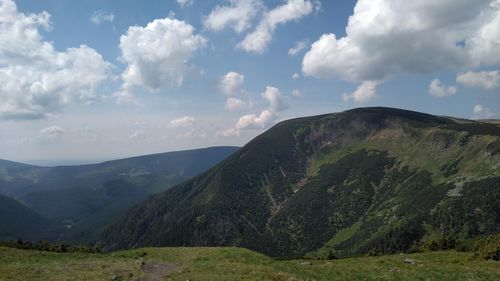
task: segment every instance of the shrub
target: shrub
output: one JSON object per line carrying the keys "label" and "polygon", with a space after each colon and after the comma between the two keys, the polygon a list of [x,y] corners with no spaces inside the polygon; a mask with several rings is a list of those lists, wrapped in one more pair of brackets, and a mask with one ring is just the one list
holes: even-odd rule
{"label": "shrub", "polygon": [[474,253],[474,256],[488,260],[490,259],[495,260],[500,260],[500,234],[496,234],[498,235],[492,235],[485,239],[484,242],[480,243]]}
{"label": "shrub", "polygon": [[426,241],[422,246],[422,250],[435,251],[446,250],[453,249],[457,246],[457,242],[455,238],[446,236],[438,239],[430,240]]}
{"label": "shrub", "polygon": [[35,243],[28,241],[24,241],[19,239],[16,241],[0,241],[0,246],[21,249],[35,250],[42,251],[57,252],[61,253],[66,252],[94,253],[101,253],[101,250],[98,248],[90,247],[83,245],[74,246],[62,243],[51,243],[45,240],[41,240]]}

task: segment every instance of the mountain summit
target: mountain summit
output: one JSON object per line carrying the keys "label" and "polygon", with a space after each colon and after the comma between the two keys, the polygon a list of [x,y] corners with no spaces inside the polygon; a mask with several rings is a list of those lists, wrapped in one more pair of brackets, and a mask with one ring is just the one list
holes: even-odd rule
{"label": "mountain summit", "polygon": [[332,251],[339,256],[366,253],[391,253],[405,251],[431,237],[451,236],[466,239],[500,231],[500,128],[498,124],[438,116],[391,108],[359,108],[338,113],[289,120],[280,123],[256,138],[217,166],[132,208],[124,218],[106,231],[98,244],[108,249],[119,249],[143,246],[235,246],[244,247],[274,256],[293,257]]}

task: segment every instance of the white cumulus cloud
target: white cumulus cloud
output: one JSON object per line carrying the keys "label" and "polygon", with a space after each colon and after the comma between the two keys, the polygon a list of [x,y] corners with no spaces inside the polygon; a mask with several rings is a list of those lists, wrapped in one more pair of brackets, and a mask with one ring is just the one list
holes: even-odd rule
{"label": "white cumulus cloud", "polygon": [[226,95],[234,95],[240,93],[242,90],[242,86],[244,82],[244,75],[241,74],[236,72],[231,71],[220,77],[218,84],[219,89]]}
{"label": "white cumulus cloud", "polygon": [[249,106],[249,103],[237,98],[233,98],[231,97],[227,99],[225,105],[225,109],[229,110],[230,111],[235,111],[245,109]]}
{"label": "white cumulus cloud", "polygon": [[265,91],[261,96],[269,102],[269,107],[263,110],[258,114],[248,114],[240,117],[233,128],[231,128],[217,132],[217,136],[230,137],[234,137],[239,136],[242,130],[263,129],[268,126],[273,122],[279,117],[280,113],[288,108],[288,103],[286,99],[282,96],[278,88],[267,86]]}
{"label": "white cumulus cloud", "polygon": [[231,128],[217,133],[222,136],[238,136],[242,130],[255,129],[262,129],[268,126],[277,119],[280,113],[288,108],[288,103],[286,99],[282,96],[278,88],[267,86],[265,91],[261,96],[269,102],[269,107],[258,114],[250,114],[240,117],[236,124],[234,128]]}
{"label": "white cumulus cloud", "polygon": [[62,128],[58,126],[50,126],[48,127],[42,128],[40,131],[40,135],[38,135],[42,138],[48,139],[55,138],[62,136],[65,132],[66,131]]}
{"label": "white cumulus cloud", "polygon": [[184,116],[170,121],[169,123],[169,127],[172,128],[176,128],[189,127],[195,124],[196,121],[194,117],[188,116]]}
{"label": "white cumulus cloud", "polygon": [[255,30],[245,36],[245,37],[238,45],[239,48],[247,52],[252,52],[260,54],[264,53],[269,43],[271,42],[273,34],[277,26],[281,24],[284,24],[290,21],[296,21],[308,15],[313,11],[316,2],[314,3],[308,0],[288,0],[285,4],[279,6],[265,13],[262,19],[255,29]]}
{"label": "white cumulus cloud", "polygon": [[302,40],[297,42],[296,42],[294,46],[288,50],[288,55],[292,56],[296,56],[298,54],[306,48],[308,47],[309,43],[309,41],[307,40]]}
{"label": "white cumulus cloud", "polygon": [[453,86],[447,86],[444,84],[438,79],[433,79],[435,80],[432,80],[429,86],[429,93],[433,96],[439,98],[453,95],[457,93],[457,88]]}
{"label": "white cumulus cloud", "polygon": [[40,119],[61,112],[64,106],[74,102],[90,103],[98,98],[95,91],[102,82],[109,77],[110,64],[104,60],[100,54],[93,49],[85,45],[69,48],[64,51],[56,51],[52,42],[45,41],[40,33],[40,28],[50,32],[51,26],[50,15],[46,12],[27,15],[18,11],[15,3],[10,0],[1,0],[0,5],[0,119]]}
{"label": "white cumulus cloud", "polygon": [[314,43],[303,58],[302,71],[307,75],[322,78],[339,77],[351,81],[381,80],[397,73],[427,73],[439,70],[457,70],[465,68],[500,64],[500,7],[498,0],[439,0],[402,1],[398,0],[360,0],[356,2],[353,15],[349,19],[346,29],[346,36],[339,38],[333,34],[324,34]]}
{"label": "white cumulus cloud", "polygon": [[355,103],[359,103],[361,104],[366,103],[370,101],[376,97],[376,88],[379,83],[378,81],[363,81],[354,92],[350,94],[346,93],[344,93],[342,97],[345,102],[347,102],[351,100],[355,102]]}
{"label": "white cumulus cloud", "polygon": [[231,27],[235,31],[239,33],[247,29],[251,26],[252,21],[263,8],[262,0],[229,0],[226,5],[219,5],[214,8],[209,15],[205,18],[204,23],[205,28],[210,30],[217,31],[223,30],[227,26]]}
{"label": "white cumulus cloud", "polygon": [[98,25],[104,21],[111,22],[114,20],[114,14],[112,13],[99,10],[93,13],[90,18],[90,21],[96,25]]}
{"label": "white cumulus cloud", "polygon": [[484,71],[476,72],[468,71],[470,72],[461,73],[457,75],[456,82],[468,87],[475,88],[481,88],[485,90],[490,90],[495,89],[500,87],[500,71]]}
{"label": "white cumulus cloud", "polygon": [[486,119],[491,118],[495,116],[495,113],[492,112],[491,109],[487,108],[480,104],[476,104],[473,109],[474,117],[476,119]]}
{"label": "white cumulus cloud", "polygon": [[[200,35],[196,35],[193,27],[185,22],[169,18],[157,19],[149,23],[144,27],[138,26],[130,26],[126,34],[120,36],[120,48],[122,52],[122,59],[128,65],[122,75],[123,83],[121,93],[130,93],[133,86],[141,86],[151,91],[156,91],[165,85],[176,86],[180,86],[188,74],[191,68],[189,61],[199,49],[203,48],[206,44],[206,39]],[[116,96],[120,96],[119,92]]]}

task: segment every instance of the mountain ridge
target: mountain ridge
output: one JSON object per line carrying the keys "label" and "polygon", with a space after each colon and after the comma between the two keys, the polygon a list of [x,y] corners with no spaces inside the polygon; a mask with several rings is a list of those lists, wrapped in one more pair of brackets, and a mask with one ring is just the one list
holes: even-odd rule
{"label": "mountain ridge", "polygon": [[125,160],[129,160],[139,158],[170,155],[175,154],[189,152],[193,152],[200,151],[208,149],[226,148],[233,149],[238,149],[241,147],[237,146],[222,145],[220,146],[213,146],[197,148],[189,149],[177,150],[164,152],[154,153],[124,157],[120,157],[115,159],[107,160],[100,161],[96,163],[81,164],[59,165],[38,165],[34,164],[26,163],[22,161],[17,161],[6,159],[0,159],[0,166],[6,166],[9,164],[15,166],[30,166],[40,168],[50,168],[63,167],[86,166],[93,166],[112,163]]}
{"label": "mountain ridge", "polygon": [[[405,251],[436,233],[467,238],[500,230],[495,203],[499,193],[500,167],[494,166],[498,159],[500,126],[476,121],[457,121],[451,118],[404,110],[380,107],[355,109],[337,113],[291,119],[277,124],[251,141],[237,152],[210,170],[132,208],[124,219],[108,229],[97,244],[108,249],[117,249],[145,246],[241,246],[274,256],[295,257],[326,249],[345,255],[375,251],[383,253]],[[464,196],[447,196],[451,192],[471,192],[470,196],[477,196],[490,188],[491,196],[481,202],[486,218],[477,218],[478,225],[468,225],[470,231],[456,226],[457,221],[443,222],[449,213],[438,206],[448,204],[451,211],[461,214],[466,210],[459,206],[470,204]],[[343,239],[335,238],[340,231],[351,232]],[[413,199],[423,200],[421,206],[414,204]],[[459,186],[472,186],[465,191]],[[473,223],[470,217],[465,223]]]}
{"label": "mountain ridge", "polygon": [[129,207],[150,195],[164,190],[193,176],[211,167],[238,149],[239,147],[223,146],[191,150],[177,151],[120,159],[101,163],[75,166],[41,167],[21,164],[9,161],[0,162],[0,193],[12,197],[42,216],[65,226],[67,230],[52,238],[78,243],[85,242],[89,243],[98,238],[98,233],[108,224],[119,218]]}

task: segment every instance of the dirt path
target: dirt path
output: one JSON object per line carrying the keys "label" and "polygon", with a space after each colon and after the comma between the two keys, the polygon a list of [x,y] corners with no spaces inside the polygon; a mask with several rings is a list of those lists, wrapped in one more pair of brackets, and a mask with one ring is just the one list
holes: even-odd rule
{"label": "dirt path", "polygon": [[171,273],[180,271],[183,267],[179,264],[175,263],[143,263],[140,268],[142,272],[143,272],[145,276],[135,280],[140,281],[150,281],[165,280]]}

